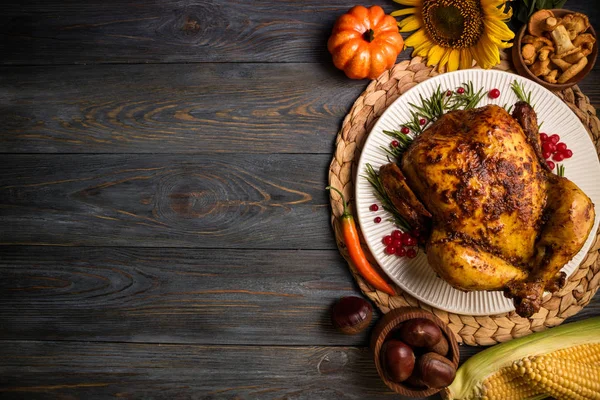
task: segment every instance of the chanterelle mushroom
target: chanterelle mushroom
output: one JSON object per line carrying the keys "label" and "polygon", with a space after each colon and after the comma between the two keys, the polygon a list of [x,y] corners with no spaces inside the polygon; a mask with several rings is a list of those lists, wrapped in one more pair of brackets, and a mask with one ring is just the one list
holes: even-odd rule
{"label": "chanterelle mushroom", "polygon": [[570,39],[573,40],[577,37],[577,35],[584,32],[588,29],[590,25],[588,17],[586,15],[579,13],[573,13],[567,15],[563,18],[562,23],[565,27],[569,33]]}
{"label": "chanterelle mushroom", "polygon": [[522,56],[526,65],[530,65],[534,63],[536,58],[536,50],[533,44],[525,44],[522,48]]}
{"label": "chanterelle mushroom", "polygon": [[588,61],[587,57],[583,57],[575,64],[565,71],[563,73],[558,79],[558,83],[565,83],[571,79],[584,69],[585,66],[587,65]]}
{"label": "chanterelle mushroom", "polygon": [[583,55],[586,56],[592,53],[594,44],[596,40],[593,35],[588,33],[584,33],[577,36],[573,42],[573,45],[577,47],[581,47]]}
{"label": "chanterelle mushroom", "polygon": [[556,45],[556,52],[558,58],[562,58],[564,54],[570,51],[575,47],[572,42],[566,28],[562,25],[558,25],[551,33],[553,38]]}
{"label": "chanterelle mushroom", "polygon": [[540,49],[538,54],[538,58],[543,61],[549,58],[550,53],[554,53],[554,47],[550,46],[545,46]]}

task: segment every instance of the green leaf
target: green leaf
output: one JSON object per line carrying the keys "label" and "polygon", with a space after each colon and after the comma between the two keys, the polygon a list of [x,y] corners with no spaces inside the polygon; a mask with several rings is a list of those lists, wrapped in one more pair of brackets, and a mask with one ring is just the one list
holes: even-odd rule
{"label": "green leaf", "polygon": [[553,8],[563,8],[567,0],[555,0],[554,3]]}
{"label": "green leaf", "polygon": [[553,8],[553,6],[554,0],[538,0],[538,4],[536,7],[537,10],[544,9],[548,9]]}

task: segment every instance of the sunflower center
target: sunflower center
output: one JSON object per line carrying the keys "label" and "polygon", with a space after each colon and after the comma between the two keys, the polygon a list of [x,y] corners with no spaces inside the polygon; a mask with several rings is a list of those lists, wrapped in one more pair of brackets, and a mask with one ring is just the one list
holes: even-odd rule
{"label": "sunflower center", "polygon": [[467,48],[476,44],[482,35],[484,30],[483,21],[483,11],[479,0],[424,0],[422,12],[425,28],[430,37],[439,45],[443,47],[456,48]]}

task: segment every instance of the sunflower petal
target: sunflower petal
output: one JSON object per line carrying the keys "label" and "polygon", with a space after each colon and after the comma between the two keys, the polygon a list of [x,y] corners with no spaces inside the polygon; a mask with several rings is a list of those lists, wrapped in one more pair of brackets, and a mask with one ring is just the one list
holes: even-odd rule
{"label": "sunflower petal", "polygon": [[447,65],[450,58],[451,52],[452,54],[452,49],[445,49],[445,52],[443,56],[438,65],[442,68]]}
{"label": "sunflower petal", "polygon": [[405,43],[407,47],[418,47],[422,42],[431,40],[430,39],[426,33],[425,29],[421,28],[414,33],[409,37],[406,39]]}
{"label": "sunflower petal", "polygon": [[428,39],[423,41],[415,47],[414,46],[413,55],[414,56],[428,57],[427,56],[431,48],[435,44],[430,40]]}
{"label": "sunflower petal", "polygon": [[469,49],[461,49],[459,68],[460,69],[468,69],[472,67],[473,59],[473,57]]}
{"label": "sunflower petal", "polygon": [[484,34],[495,37],[501,40],[507,41],[513,39],[515,35],[508,27],[505,23],[492,19],[484,19]]}
{"label": "sunflower petal", "polygon": [[398,10],[391,12],[390,16],[391,15],[395,17],[409,14],[416,14],[418,11],[418,9],[414,7],[410,8],[406,8]]}
{"label": "sunflower petal", "polygon": [[413,57],[418,56],[423,57],[427,57],[429,52],[431,48],[434,44],[431,42],[427,42],[427,43],[417,48],[414,48],[412,55]]}
{"label": "sunflower petal", "polygon": [[448,72],[456,71],[458,69],[459,65],[461,51],[458,49],[454,49],[449,53],[448,64]]}
{"label": "sunflower petal", "polygon": [[413,15],[414,16],[409,16],[398,22],[398,26],[400,27],[400,32],[405,32],[414,31],[418,29],[422,26],[422,20]]}
{"label": "sunflower petal", "polygon": [[493,7],[497,8],[498,7],[502,5],[507,1],[505,0],[481,0],[481,4],[482,8]]}
{"label": "sunflower petal", "polygon": [[410,6],[415,6],[419,7],[422,6],[422,0],[392,0],[395,2],[403,5]]}
{"label": "sunflower petal", "polygon": [[474,58],[475,58],[478,64],[481,68],[488,69],[500,63],[500,57],[497,45],[490,40],[487,36],[483,36],[477,45],[472,48]]}
{"label": "sunflower petal", "polygon": [[441,59],[446,55],[447,49],[442,47],[438,45],[433,45],[430,49],[427,55],[428,60],[427,63],[428,66],[433,66],[439,64]]}

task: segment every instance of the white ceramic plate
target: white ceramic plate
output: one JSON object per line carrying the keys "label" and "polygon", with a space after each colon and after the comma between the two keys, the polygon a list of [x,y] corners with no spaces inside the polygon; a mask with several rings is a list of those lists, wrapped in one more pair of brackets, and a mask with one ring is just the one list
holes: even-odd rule
{"label": "white ceramic plate", "polygon": [[[442,90],[454,90],[466,82],[472,81],[476,91],[483,87],[487,91],[497,87],[501,92],[500,97],[492,100],[486,95],[478,105],[495,104],[502,106],[519,101],[509,86],[515,80],[524,85],[526,91],[531,91],[532,99],[539,121],[544,123],[541,130],[550,134],[557,133],[574,153],[572,158],[562,162],[566,169],[565,176],[574,182],[591,198],[595,205],[600,206],[600,164],[593,144],[585,128],[573,112],[554,94],[536,83],[514,74],[491,70],[465,70],[439,75],[416,86],[397,99],[382,115],[367,138],[359,161],[356,188],[356,204],[359,223],[369,248],[381,267],[400,288],[425,303],[453,313],[475,315],[492,315],[515,310],[511,299],[506,299],[500,291],[492,292],[479,291],[467,292],[456,290],[436,275],[427,263],[426,255],[421,250],[415,259],[401,258],[385,254],[381,238],[397,228],[388,220],[392,217],[380,208],[378,212],[371,212],[368,207],[374,203],[380,204],[366,178],[365,164],[370,163],[376,170],[388,162],[386,153],[380,148],[389,146],[391,139],[382,130],[399,130],[402,124],[410,120],[410,107],[408,103],[419,104],[419,95],[428,98],[440,84]],[[598,208],[593,229],[582,250],[562,269],[569,275],[576,269],[591,246],[600,220]],[[379,224],[374,223],[376,215],[383,219]]]}

